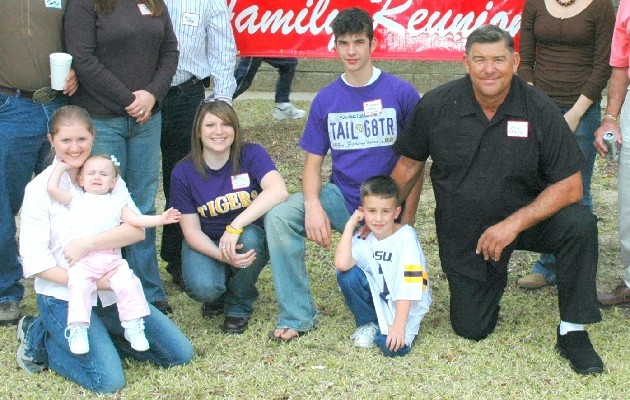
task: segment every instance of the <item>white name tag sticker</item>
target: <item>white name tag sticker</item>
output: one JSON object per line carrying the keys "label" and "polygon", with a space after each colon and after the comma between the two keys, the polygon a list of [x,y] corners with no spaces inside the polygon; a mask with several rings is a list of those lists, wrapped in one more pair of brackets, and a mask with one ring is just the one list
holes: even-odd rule
{"label": "white name tag sticker", "polygon": [[144,4],[137,4],[139,10],[141,14],[145,16],[149,15],[153,15],[152,14],[148,7]]}
{"label": "white name tag sticker", "polygon": [[513,137],[528,138],[528,121],[508,121],[507,128],[507,137]]}
{"label": "white name tag sticker", "polygon": [[189,13],[183,13],[182,18],[182,24],[185,25],[189,26],[198,27],[199,23],[199,14]]}
{"label": "white name tag sticker", "polygon": [[381,113],[383,109],[381,98],[376,100],[368,101],[363,104],[364,108],[364,112],[365,116],[369,117],[370,116],[375,116],[381,114]]}
{"label": "white name tag sticker", "polygon": [[246,188],[250,186],[250,179],[248,174],[246,173],[242,173],[244,174],[235,175],[231,177],[232,186],[233,190],[241,189]]}
{"label": "white name tag sticker", "polygon": [[62,4],[61,0],[45,0],[45,7],[48,8],[62,9]]}

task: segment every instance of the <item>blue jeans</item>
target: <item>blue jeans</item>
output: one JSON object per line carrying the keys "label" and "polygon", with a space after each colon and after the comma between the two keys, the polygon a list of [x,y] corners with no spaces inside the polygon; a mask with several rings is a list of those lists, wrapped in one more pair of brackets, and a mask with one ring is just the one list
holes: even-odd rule
{"label": "blue jeans", "polygon": [[276,82],[275,95],[275,103],[281,103],[290,102],[289,98],[292,84],[298,62],[297,58],[280,58],[242,57],[235,71],[235,77],[237,84],[237,88],[232,98],[235,99],[249,88],[259,68],[263,61],[269,64],[278,70],[279,75]]}
{"label": "blue jeans", "polygon": [[[337,282],[349,308],[353,314],[355,319],[355,323],[357,327],[370,323],[379,325],[368,280],[364,272],[361,268],[355,266],[349,270],[337,273]],[[410,352],[411,348],[405,344],[402,348],[395,352],[389,350],[386,344],[387,336],[379,333],[375,338],[375,342],[383,354],[388,357],[403,356]]]}
{"label": "blue jeans", "polygon": [[[291,195],[285,202],[277,205],[268,212],[265,217],[265,228],[269,250],[274,286],[279,308],[279,315],[276,328],[289,328],[299,331],[307,331],[313,329],[316,311],[306,270],[305,257],[306,244],[305,240],[306,232],[304,226],[305,217],[304,200],[302,192]],[[320,200],[333,228],[341,233],[350,216],[339,188],[335,184],[327,183],[322,188],[320,192]]]}
{"label": "blue jeans", "polygon": [[[167,209],[169,206],[170,184],[171,174],[175,164],[190,152],[193,125],[197,108],[205,96],[203,82],[199,81],[194,85],[182,90],[177,87],[170,88],[162,104],[162,116],[161,139],[160,143],[162,158],[162,181]],[[181,275],[181,244],[184,238],[179,224],[171,224],[163,226],[160,255],[162,259],[168,263],[168,270],[173,274]]]}
{"label": "blue jeans", "polygon": [[[159,181],[161,121],[161,114],[157,113],[142,125],[137,123],[134,118],[125,117],[105,118],[93,118],[94,126],[96,133],[92,154],[100,154],[115,155],[120,163],[119,167],[121,176],[126,183],[132,198],[140,212],[145,215],[155,215],[155,202]],[[166,298],[159,272],[157,260],[156,239],[156,228],[147,228],[145,232],[146,238],[142,241],[126,247],[123,254],[132,269],[141,281],[146,299],[150,302],[160,301]]]}
{"label": "blue jeans", "polygon": [[188,363],[193,358],[193,345],[172,321],[150,305],[150,315],[144,318],[146,336],[150,345],[149,351],[136,352],[124,338],[124,332],[115,305],[104,308],[99,305],[93,308],[88,331],[88,340],[90,344],[90,351],[84,355],[76,355],[70,352],[69,345],[64,333],[67,323],[68,302],[53,297],[37,294],[37,303],[40,314],[29,328],[26,334],[27,347],[26,355],[32,357],[35,362],[42,363],[52,370],[87,389],[99,393],[111,393],[124,388],[125,381],[121,357],[127,357],[142,361],[149,361],[161,367],[172,367]]}
{"label": "blue jeans", "polygon": [[[591,184],[595,160],[597,154],[593,144],[594,138],[594,133],[600,125],[601,119],[601,111],[599,103],[594,103],[583,116],[578,125],[575,132],[575,137],[579,146],[587,161],[585,167],[581,170],[583,185],[583,196],[581,204],[587,206],[590,211],[593,212],[593,204],[591,190]],[[541,254],[540,258],[534,265],[531,272],[543,275],[548,282],[555,283],[556,279],[555,265],[556,261],[555,256],[551,254]],[[561,108],[562,112],[565,113],[571,108]]]}
{"label": "blue jeans", "polygon": [[21,301],[25,288],[18,282],[22,277],[22,267],[18,258],[15,218],[22,204],[25,188],[34,173],[38,174],[46,167],[50,152],[50,146],[46,136],[49,131],[48,125],[54,111],[67,103],[67,97],[60,95],[47,104],[38,104],[29,99],[0,94],[0,303],[11,301]]}
{"label": "blue jeans", "polygon": [[354,316],[356,327],[371,323],[378,325],[378,320],[369,284],[366,276],[364,272],[361,268],[355,266],[347,271],[338,271],[336,276],[339,287],[350,310]]}
{"label": "blue jeans", "polygon": [[[249,317],[253,311],[253,304],[258,296],[256,285],[259,274],[269,259],[264,231],[261,227],[252,224],[245,227],[238,241],[244,247],[238,252],[246,252],[253,248],[256,253],[255,261],[247,268],[236,268],[191,249],[185,241],[182,244],[182,275],[185,285],[187,294],[194,300],[200,302],[218,303],[223,302],[226,316],[237,317]],[[217,246],[219,241],[214,241]]]}

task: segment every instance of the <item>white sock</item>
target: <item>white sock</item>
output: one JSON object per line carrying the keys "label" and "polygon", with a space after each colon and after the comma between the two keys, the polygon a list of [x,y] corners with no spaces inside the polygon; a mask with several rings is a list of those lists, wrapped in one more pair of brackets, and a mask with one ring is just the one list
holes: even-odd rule
{"label": "white sock", "polygon": [[570,332],[575,331],[584,331],[585,329],[583,324],[579,324],[567,322],[561,320],[560,323],[559,327],[559,331],[560,335],[564,335]]}
{"label": "white sock", "polygon": [[73,322],[68,325],[68,328],[76,327],[83,328],[89,328],[89,323],[83,322]]}
{"label": "white sock", "polygon": [[290,102],[286,102],[284,103],[276,103],[276,107],[277,107],[284,110],[286,108],[292,104]]}

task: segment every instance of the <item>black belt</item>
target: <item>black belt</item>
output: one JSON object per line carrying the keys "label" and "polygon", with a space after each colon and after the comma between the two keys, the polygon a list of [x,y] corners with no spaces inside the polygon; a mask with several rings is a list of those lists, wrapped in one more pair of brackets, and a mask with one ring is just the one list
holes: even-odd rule
{"label": "black belt", "polygon": [[173,86],[171,86],[168,92],[170,94],[178,94],[185,91],[202,82],[203,81],[198,79],[194,77],[179,85]]}
{"label": "black belt", "polygon": [[15,88],[0,86],[0,93],[21,98],[25,98],[30,99],[37,103],[42,104],[48,103],[54,99],[57,95],[57,91],[52,89],[49,87],[42,88],[35,91],[28,91]]}

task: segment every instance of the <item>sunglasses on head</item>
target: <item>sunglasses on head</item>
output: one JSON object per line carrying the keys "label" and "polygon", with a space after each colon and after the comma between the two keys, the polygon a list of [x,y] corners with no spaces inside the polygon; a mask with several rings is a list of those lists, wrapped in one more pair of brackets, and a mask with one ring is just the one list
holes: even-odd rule
{"label": "sunglasses on head", "polygon": [[223,99],[210,96],[202,100],[200,104],[207,104],[215,102],[222,102],[232,107],[232,104],[224,99]]}

